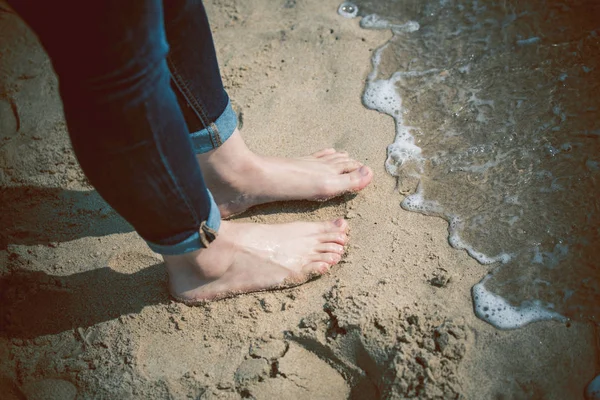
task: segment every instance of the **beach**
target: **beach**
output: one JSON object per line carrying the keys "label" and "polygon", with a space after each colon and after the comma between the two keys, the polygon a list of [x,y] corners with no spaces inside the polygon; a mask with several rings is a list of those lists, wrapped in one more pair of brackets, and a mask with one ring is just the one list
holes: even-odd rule
{"label": "beach", "polygon": [[251,149],[260,154],[293,157],[306,155],[330,146],[347,152],[375,170],[375,179],[364,191],[321,203],[301,202],[278,203],[255,207],[234,220],[267,223],[346,218],[350,223],[350,240],[344,259],[326,275],[295,288],[250,294],[191,308],[169,298],[163,260],[96,194],[79,168],[69,142],[55,78],[50,63],[34,35],[6,6],[0,5],[0,173],[0,286],[1,292],[0,391],[6,399],[168,398],[177,399],[396,399],[405,398],[434,399],[579,399],[600,368],[597,327],[588,321],[537,322],[515,330],[499,330],[474,316],[471,289],[492,269],[448,245],[448,223],[442,219],[403,210],[397,180],[385,171],[386,148],[394,139],[394,121],[391,117],[363,107],[361,99],[374,51],[392,36],[388,30],[364,30],[356,19],[344,19],[337,14],[338,2],[324,1],[211,0],[206,2],[224,83],[240,119],[242,135]]}

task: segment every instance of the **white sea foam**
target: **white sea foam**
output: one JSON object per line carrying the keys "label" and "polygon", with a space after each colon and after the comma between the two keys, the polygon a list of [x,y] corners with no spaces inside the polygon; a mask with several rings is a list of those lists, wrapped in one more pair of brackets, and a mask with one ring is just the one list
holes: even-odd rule
{"label": "white sea foam", "polygon": [[513,256],[507,253],[501,253],[496,256],[490,256],[478,251],[472,246],[463,241],[460,237],[459,232],[463,222],[460,218],[456,216],[449,217],[449,236],[448,241],[451,246],[457,249],[464,250],[473,258],[481,264],[486,265],[492,264],[497,262],[506,263],[510,261]]}
{"label": "white sea foam", "polygon": [[[578,143],[528,142],[535,132],[555,131],[567,128],[574,114],[567,102],[558,101],[551,105],[552,118],[540,118],[539,128],[521,133],[519,127],[527,125],[532,111],[539,113],[545,102],[531,102],[535,92],[521,90],[520,86],[507,82],[514,89],[510,97],[504,96],[498,76],[512,78],[505,64],[499,65],[488,81],[482,70],[492,68],[485,62],[503,58],[502,50],[507,44],[525,49],[539,46],[545,36],[522,36],[518,35],[506,36],[497,47],[498,37],[487,31],[498,31],[503,26],[520,23],[521,15],[511,14],[502,21],[495,18],[478,19],[477,13],[485,9],[480,7],[464,21],[462,11],[456,24],[444,23],[432,17],[441,9],[431,4],[431,14],[412,14],[424,19],[400,24],[394,23],[405,15],[369,14],[361,19],[360,26],[367,29],[390,29],[395,37],[374,52],[372,59],[373,68],[367,79],[362,99],[366,107],[391,116],[395,122],[395,140],[387,147],[386,169],[390,174],[401,178],[414,177],[420,180],[426,168],[432,167],[431,187],[440,191],[445,167],[449,182],[469,182],[482,188],[481,194],[474,203],[478,208],[472,209],[463,202],[472,200],[461,192],[454,197],[463,203],[453,208],[453,202],[441,196],[440,202],[426,199],[421,182],[415,193],[406,197],[401,204],[404,209],[445,218],[448,222],[448,241],[452,247],[464,250],[481,264],[500,264],[499,268],[513,268],[513,262],[527,262],[530,267],[545,271],[558,268],[569,255],[569,245],[560,243],[552,249],[544,239],[522,242],[529,230],[523,229],[530,219],[531,192],[539,193],[541,208],[548,198],[569,188],[568,177],[546,169],[552,159],[571,156]],[[513,329],[541,319],[565,320],[551,304],[529,299],[516,306],[486,288],[485,283],[493,275],[489,275],[473,288],[473,306],[478,317],[501,329]],[[445,53],[435,35],[468,45],[470,56],[459,57],[451,51]],[[417,104],[425,115],[414,118],[413,127],[406,120],[407,113],[399,87],[406,91],[412,104]],[[435,150],[428,160],[419,146],[435,139],[421,136],[431,133],[442,139],[436,144],[449,145]],[[585,159],[584,167],[593,174],[600,171],[600,161],[593,155]],[[484,234],[480,241],[474,234],[491,232],[497,243],[487,247]],[[600,136],[600,130],[594,127],[587,130],[578,129],[576,133],[582,136]],[[570,75],[577,75],[566,67],[557,80],[570,82]],[[393,57],[386,59],[385,73],[380,74],[382,54],[390,50]],[[387,63],[398,58],[400,70],[391,75]],[[553,281],[534,278],[533,283],[542,287],[553,286]],[[500,247],[507,237],[506,246],[512,246],[511,240],[518,239],[524,246]],[[449,12],[454,3],[441,0],[440,4]],[[489,226],[497,220],[508,229]],[[475,145],[466,149],[460,146],[472,140]],[[531,184],[531,190],[521,190],[526,181]],[[426,181],[426,193],[429,197],[430,181]],[[579,67],[591,74],[593,67]],[[490,255],[478,250],[489,248]],[[348,10],[358,13],[357,7]],[[492,207],[498,199],[502,203]],[[542,157],[534,158],[543,150]],[[530,243],[539,243],[533,249]]]}
{"label": "white sea foam", "polygon": [[415,140],[411,133],[412,127],[405,125],[402,114],[402,100],[396,88],[396,84],[406,73],[397,73],[388,79],[377,79],[378,69],[381,59],[381,54],[387,46],[386,44],[375,51],[372,59],[373,69],[368,77],[362,99],[364,105],[369,108],[391,116],[395,121],[396,134],[394,142],[387,149],[386,169],[391,175],[398,176],[400,168],[408,161],[413,160],[419,165],[422,163],[421,148],[415,144]]}
{"label": "white sea foam", "polygon": [[376,30],[391,29],[395,33],[413,32],[419,30],[420,26],[418,22],[414,21],[409,21],[403,24],[392,24],[387,20],[380,16],[376,14],[371,14],[362,18],[360,22],[360,27],[367,29],[378,29]]}
{"label": "white sea foam", "polygon": [[459,233],[463,225],[461,218],[455,215],[448,215],[437,202],[424,199],[422,185],[420,185],[415,193],[408,196],[401,203],[402,208],[408,211],[419,212],[428,215],[435,215],[443,218],[447,220],[449,224],[448,229],[449,234],[448,241],[453,248],[466,251],[469,255],[480,263],[484,265],[492,264],[497,262],[506,263],[510,261],[513,256],[507,253],[501,253],[495,256],[490,256],[478,251],[473,247],[462,240]]}
{"label": "white sea foam", "polygon": [[408,211],[418,212],[429,215],[434,215],[443,216],[443,210],[437,202],[430,200],[424,200],[422,185],[420,183],[417,190],[414,194],[409,195],[405,197],[401,204],[402,208]]}
{"label": "white sea foam", "polygon": [[[368,77],[362,99],[364,105],[369,108],[391,116],[395,121],[396,133],[394,142],[388,146],[385,167],[391,175],[398,176],[401,168],[407,161],[413,161],[420,166],[424,160],[421,153],[421,148],[417,145],[411,131],[415,128],[405,125],[403,117],[402,99],[396,87],[397,82],[405,77],[416,77],[439,73],[440,69],[430,69],[422,71],[398,71],[388,79],[378,79],[378,70],[381,60],[381,54],[388,47],[388,43],[375,50],[372,59],[373,69]],[[478,316],[496,327],[503,329],[516,328],[537,320],[563,318],[559,315],[546,310],[535,304],[519,307],[510,306],[504,299],[486,290],[482,282],[473,288],[474,293],[478,293],[474,300],[474,307]],[[404,209],[445,218],[449,223],[449,243],[454,248],[464,250],[481,264],[508,263],[513,255],[506,253],[490,256],[478,251],[460,238],[459,232],[463,222],[458,216],[446,214],[437,202],[424,199],[421,184],[415,193],[406,197],[401,205]],[[389,22],[371,14],[361,20],[361,26],[373,29],[387,29],[393,27]],[[494,100],[479,99],[474,90],[468,101],[478,108],[483,107],[494,108]],[[485,170],[495,165],[492,161],[489,165],[469,168],[476,170]],[[490,314],[483,311],[491,307],[495,310]],[[484,123],[484,118],[479,119]]]}
{"label": "white sea foam", "polygon": [[552,305],[548,304],[544,305],[538,301],[524,303],[519,306],[514,306],[510,304],[503,298],[487,290],[485,286],[486,281],[490,279],[492,275],[487,275],[482,281],[472,287],[472,292],[475,314],[481,319],[489,323],[499,329],[515,329],[526,325],[533,322],[545,320],[554,320],[566,322],[566,318],[552,310]]}

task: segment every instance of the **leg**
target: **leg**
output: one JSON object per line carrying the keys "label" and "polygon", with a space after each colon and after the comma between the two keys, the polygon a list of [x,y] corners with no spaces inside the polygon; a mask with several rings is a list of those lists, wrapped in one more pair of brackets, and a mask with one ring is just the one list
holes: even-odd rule
{"label": "leg", "polygon": [[[188,129],[169,82],[169,73],[166,61],[167,46],[162,21],[162,3],[157,0],[130,2],[111,0],[90,3],[70,0],[43,2],[13,0],[12,4],[36,31],[49,54],[59,78],[65,114],[73,146],[82,168],[89,180],[112,207],[131,223],[152,249],[164,255],[171,280],[171,292],[177,298],[184,301],[224,297],[229,294],[270,288],[303,282],[313,275],[322,273],[339,259],[345,243],[346,222],[342,221],[274,226],[249,226],[220,221],[219,211],[204,183],[200,169],[193,152]],[[75,21],[68,15],[78,15]]]}
{"label": "leg", "polygon": [[164,33],[161,1],[151,0],[124,3],[117,0],[90,3],[73,0],[46,2],[15,0],[12,4],[38,34],[50,56],[59,79],[62,100],[70,137],[80,164],[90,182],[110,205],[135,227],[137,231],[155,250],[165,253],[178,253],[177,249],[166,248],[189,240],[182,250],[201,248],[199,226],[210,219],[209,229],[218,230],[220,219],[217,208],[211,211],[211,200],[190,145],[186,124],[169,84],[169,73],[165,59],[168,49]]}
{"label": "leg", "polygon": [[211,33],[204,8],[200,0],[177,0],[174,2],[165,2],[167,36],[172,48],[169,57],[169,64],[172,74],[172,81],[185,114],[187,123],[193,137],[194,147],[208,186],[214,195],[222,215],[228,217],[255,205],[273,201],[306,199],[313,200],[324,200],[347,192],[358,191],[368,185],[373,175],[369,168],[350,158],[347,153],[327,149],[306,157],[291,159],[260,157],[249,150],[237,130],[229,100],[222,85]]}

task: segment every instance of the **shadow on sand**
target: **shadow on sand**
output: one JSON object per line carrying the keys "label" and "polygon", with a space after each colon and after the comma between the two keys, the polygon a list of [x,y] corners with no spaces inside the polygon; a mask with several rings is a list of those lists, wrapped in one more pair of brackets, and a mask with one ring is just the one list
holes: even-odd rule
{"label": "shadow on sand", "polygon": [[111,320],[123,315],[140,312],[145,306],[170,302],[166,285],[167,279],[165,268],[161,262],[132,274],[123,274],[106,267],[67,276],[55,276],[40,272],[18,270],[0,279],[0,336],[27,339],[49,334],[54,334],[78,328],[86,328],[101,322]]}
{"label": "shadow on sand", "polygon": [[[23,269],[22,262],[17,254],[9,252],[8,265],[10,273],[0,278],[0,335],[8,337],[33,338],[42,335],[58,333],[79,327],[86,327],[127,314],[138,312],[146,305],[168,302],[168,294],[165,287],[166,276],[164,266],[159,263],[132,274],[123,274],[106,267],[67,276],[55,276],[42,272],[34,272]],[[95,191],[71,191],[58,188],[23,186],[23,187],[0,187],[0,250],[5,250],[10,245],[46,245],[88,237],[106,236],[112,234],[132,232],[133,228],[109,207]]]}
{"label": "shadow on sand", "polygon": [[[146,305],[167,304],[170,300],[166,285],[167,277],[163,262],[146,267],[138,265],[141,269],[129,274],[118,272],[108,266],[66,276],[57,276],[38,271],[28,271],[17,254],[11,253],[8,260],[10,273],[0,278],[0,336],[29,339],[79,328],[84,328],[128,314],[140,312]],[[99,236],[130,232],[134,229],[109,207],[96,192],[70,191],[57,188],[18,187],[14,188],[0,188],[0,251],[10,245],[46,245],[91,236]],[[351,194],[321,203],[300,201],[296,202],[274,203],[254,208],[242,216],[254,214],[271,214],[284,212],[297,213],[313,212],[323,207],[337,207],[355,196]]]}
{"label": "shadow on sand", "polygon": [[94,191],[73,191],[56,188],[24,186],[20,187],[0,187],[0,250],[5,249],[9,244],[26,245],[50,244],[54,242],[62,242],[92,236],[103,236],[118,233],[132,232],[133,228],[105,203],[103,199]]}

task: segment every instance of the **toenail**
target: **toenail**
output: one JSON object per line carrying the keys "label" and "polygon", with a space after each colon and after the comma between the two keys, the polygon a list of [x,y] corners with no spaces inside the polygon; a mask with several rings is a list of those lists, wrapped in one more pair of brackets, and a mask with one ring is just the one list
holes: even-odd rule
{"label": "toenail", "polygon": [[360,175],[365,176],[367,176],[369,174],[369,170],[368,167],[364,166],[362,166],[359,170]]}
{"label": "toenail", "polygon": [[334,224],[339,227],[342,227],[343,223],[344,220],[342,219],[338,219],[334,221]]}

